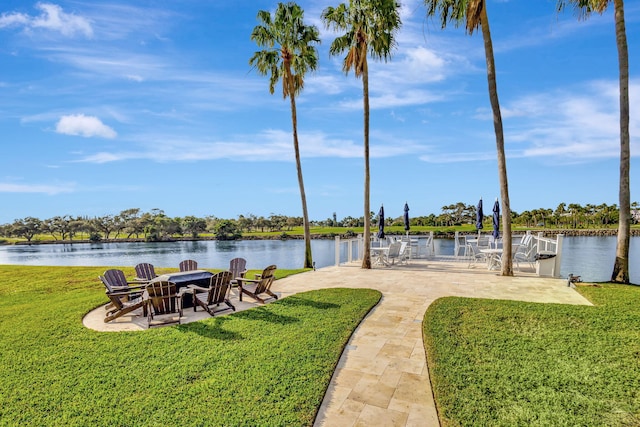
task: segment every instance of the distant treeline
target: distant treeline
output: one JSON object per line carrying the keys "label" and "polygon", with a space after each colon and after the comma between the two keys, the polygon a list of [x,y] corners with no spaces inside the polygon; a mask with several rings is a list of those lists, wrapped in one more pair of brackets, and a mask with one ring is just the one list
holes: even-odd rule
{"label": "distant treeline", "polygon": [[[22,238],[29,242],[36,236],[50,235],[53,240],[69,241],[79,237],[92,241],[110,240],[114,238],[123,239],[154,241],[170,240],[176,238],[201,238],[204,233],[217,240],[233,240],[242,238],[243,234],[255,232],[281,232],[285,234],[303,225],[302,217],[293,217],[273,214],[268,217],[252,215],[240,215],[234,219],[221,219],[212,215],[202,218],[191,216],[169,218],[162,210],[155,209],[150,212],[142,212],[138,207],[122,211],[118,214],[91,218],[87,217],[66,215],[42,220],[34,217],[16,219],[13,223],[0,225],[0,236],[8,238]],[[555,210],[542,208],[520,213],[512,211],[512,225],[527,228],[554,229],[578,230],[583,230],[590,235],[616,234],[615,226],[618,222],[619,212],[617,205],[582,205],[561,203]],[[452,227],[476,223],[476,206],[460,202],[442,207],[440,215],[410,217],[410,226],[415,227]],[[332,218],[309,222],[312,227],[340,227],[348,229],[356,229],[364,226],[364,219],[348,216],[339,221],[334,213]],[[404,224],[402,216],[395,218],[385,217],[385,226],[400,226]],[[635,201],[632,205],[632,220],[634,224],[640,223],[640,208]],[[378,215],[371,211],[371,220],[375,225],[378,221]],[[488,228],[491,223],[491,212],[484,216]]]}

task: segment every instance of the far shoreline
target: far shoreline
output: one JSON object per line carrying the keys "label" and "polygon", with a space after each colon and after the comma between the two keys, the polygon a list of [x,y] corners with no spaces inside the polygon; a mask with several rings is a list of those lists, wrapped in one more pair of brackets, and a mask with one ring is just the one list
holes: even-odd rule
{"label": "far shoreline", "polygon": [[[150,241],[143,238],[128,238],[102,239],[98,241],[93,241],[89,239],[65,240],[39,240],[10,242],[6,241],[0,241],[0,246],[23,245],[60,244],[113,243],[161,243],[185,241],[210,241],[219,240],[212,236],[205,236],[201,237],[173,237],[169,239]],[[617,229],[534,229],[529,231],[534,234],[542,233],[544,237],[551,237],[561,234],[568,237],[610,237],[617,236]],[[276,235],[242,236],[239,240],[302,240],[304,235],[283,233]],[[311,239],[335,239],[338,235],[342,239],[346,239],[353,238],[354,234],[349,232],[341,234],[334,233],[324,234],[312,234]],[[455,236],[455,231],[443,231],[437,230],[432,232],[434,233],[434,238],[441,239],[453,239]],[[409,231],[409,235],[413,237],[418,237],[430,235],[430,231],[419,231],[413,232]],[[632,228],[630,233],[632,237],[640,236],[640,229],[636,228]],[[398,233],[390,232],[384,234],[392,236],[398,236],[405,235],[405,233]],[[475,234],[477,231],[459,231],[460,234]],[[528,230],[517,230],[511,234],[520,234]],[[487,229],[484,233],[491,233]]]}

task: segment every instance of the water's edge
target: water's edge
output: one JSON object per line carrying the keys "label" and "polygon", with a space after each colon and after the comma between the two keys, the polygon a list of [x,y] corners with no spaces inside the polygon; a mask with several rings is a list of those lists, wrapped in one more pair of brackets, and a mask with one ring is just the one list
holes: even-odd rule
{"label": "water's edge", "polygon": [[[227,267],[233,257],[242,257],[247,259],[250,269],[260,269],[272,263],[283,269],[296,269],[304,266],[304,239],[270,239],[227,241],[191,240],[169,242],[102,242],[96,243],[75,241],[71,243],[19,245],[0,245],[0,264],[11,265],[68,266],[133,266],[141,262],[148,262],[160,267],[176,267],[183,259],[195,259],[202,268],[218,269]],[[580,275],[587,281],[610,281],[615,258],[616,238],[612,236],[578,236],[564,238],[560,276],[565,277],[569,274]],[[315,239],[311,242],[314,262],[317,268],[335,265],[335,239]],[[631,281],[640,284],[640,237],[632,237],[629,260]],[[439,238],[434,240],[436,255],[453,255],[454,245],[453,239]],[[346,251],[341,248],[340,261],[346,262]]]}
{"label": "water's edge", "polygon": [[[0,246],[9,245],[64,244],[89,243],[148,243],[190,241],[219,241],[214,237],[207,236],[205,237],[173,237],[169,239],[156,242],[151,241],[147,241],[143,238],[129,238],[103,239],[99,241],[92,241],[87,239],[71,240],[43,240],[12,242],[0,241]],[[617,236],[618,229],[536,229],[534,230],[517,230],[512,233],[513,235],[522,234],[528,231],[534,234],[542,233],[543,237],[554,237],[560,233],[567,237],[578,237],[583,236],[587,237],[612,236]],[[243,238],[237,240],[280,240],[285,241],[290,239],[297,240],[301,240],[305,237],[301,235],[288,235],[285,230],[284,234],[268,236],[243,236]],[[354,233],[348,231],[344,233],[312,234],[311,236],[312,240],[335,239],[338,235],[342,239],[352,238]],[[452,231],[436,231],[433,238],[440,239],[453,239],[456,233]],[[414,237],[427,236],[431,232],[425,231],[408,232],[409,235]],[[640,236],[640,229],[631,228],[630,233],[632,237]],[[475,230],[470,232],[459,232],[463,235],[468,234],[476,234]],[[404,233],[400,234],[388,233],[388,235],[393,236],[405,235]]]}

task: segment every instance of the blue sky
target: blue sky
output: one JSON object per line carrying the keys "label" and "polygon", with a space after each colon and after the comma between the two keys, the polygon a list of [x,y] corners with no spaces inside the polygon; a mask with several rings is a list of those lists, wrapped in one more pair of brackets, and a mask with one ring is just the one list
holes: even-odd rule
{"label": "blue sky", "polygon": [[[248,60],[258,48],[249,38],[259,9],[275,10],[276,1],[66,1],[38,2],[4,0],[0,7],[0,224],[29,216],[45,219],[58,215],[103,216],[130,208],[161,209],[171,217],[189,215],[234,218],[241,214],[302,216],[293,153],[290,106],[281,96],[280,87],[270,96],[267,79],[249,68]],[[618,67],[612,11],[579,22],[570,9],[557,16],[554,0],[521,1],[487,0],[504,125],[511,207],[516,212],[539,208],[555,208],[559,203],[618,204]],[[371,125],[371,209],[376,212],[383,203],[388,217],[399,217],[406,201],[413,216],[441,213],[442,206],[458,202],[476,204],[480,197],[492,202],[499,194],[495,137],[491,118],[481,33],[468,37],[460,27],[441,30],[437,20],[427,19],[421,1],[405,0],[397,47],[390,62],[370,62]],[[362,81],[341,71],[342,58],[329,57],[328,49],[335,35],[322,27],[320,12],[338,1],[300,1],[307,23],[319,26],[321,37],[319,69],[306,77],[305,89],[297,101],[302,164],[310,219],[363,215]],[[625,10],[630,57],[631,135],[631,199],[640,202],[637,176],[640,127],[640,81],[638,70],[640,3],[627,1]]]}

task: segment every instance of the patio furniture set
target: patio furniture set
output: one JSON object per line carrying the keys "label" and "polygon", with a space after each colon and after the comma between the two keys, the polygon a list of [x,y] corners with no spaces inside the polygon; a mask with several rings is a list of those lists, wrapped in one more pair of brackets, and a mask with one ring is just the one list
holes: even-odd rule
{"label": "patio furniture set", "polygon": [[[194,311],[200,306],[212,316],[223,311],[236,310],[230,299],[231,289],[235,286],[240,302],[244,293],[263,304],[269,299],[278,299],[277,295],[270,290],[275,277],[276,265],[270,265],[252,279],[246,277],[246,260],[242,258],[233,258],[228,270],[216,273],[198,269],[197,261],[184,259],[179,265],[180,272],[157,275],[153,265],[148,263],[141,263],[135,266],[136,276],[132,281],[127,280],[123,271],[116,269],[108,269],[99,278],[104,284],[109,301],[105,306],[106,314],[103,322],[109,322],[135,310],[142,309],[143,316],[147,318],[148,327],[170,323],[180,323],[184,307],[193,307]],[[158,319],[161,315],[166,319]],[[188,294],[192,298],[185,298]]]}
{"label": "patio furniture set", "polygon": [[[461,241],[456,241],[455,251],[454,256],[463,256],[469,260],[469,268],[473,267],[477,262],[486,263],[488,270],[499,270],[502,265],[503,252],[502,239],[495,239],[491,236],[481,235],[461,235],[456,237]],[[537,246],[534,242],[532,234],[525,234],[512,242],[512,260],[518,270],[520,270],[520,263],[527,263],[533,269],[535,269]]]}
{"label": "patio furniture set", "polygon": [[372,238],[371,249],[372,260],[374,265],[387,266],[387,267],[398,264],[408,264],[412,254],[412,247],[418,247],[416,243],[404,237],[399,238],[388,236],[382,239],[376,238]]}

